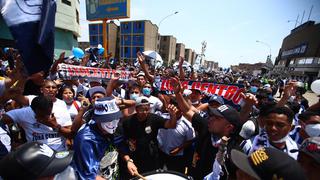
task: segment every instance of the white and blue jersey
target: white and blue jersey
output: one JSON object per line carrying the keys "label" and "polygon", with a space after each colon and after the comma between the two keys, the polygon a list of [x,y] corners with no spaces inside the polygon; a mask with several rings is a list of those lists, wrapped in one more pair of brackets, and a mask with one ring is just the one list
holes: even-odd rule
{"label": "white and blue jersey", "polygon": [[102,135],[98,129],[97,125],[94,121],[93,123],[87,124],[81,129],[79,131],[76,136],[74,140],[74,153],[73,166],[79,179],[94,180],[96,176],[100,174],[99,170],[100,164],[101,159],[105,156],[106,152],[115,150],[116,149],[122,153],[128,152],[127,146],[123,140],[123,136],[112,135],[106,136],[107,135]]}

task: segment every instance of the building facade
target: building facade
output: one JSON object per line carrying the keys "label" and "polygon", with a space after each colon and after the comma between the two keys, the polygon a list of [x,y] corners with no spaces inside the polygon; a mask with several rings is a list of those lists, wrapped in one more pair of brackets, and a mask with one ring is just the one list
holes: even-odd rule
{"label": "building facade", "polygon": [[[110,21],[107,25],[106,31],[107,39],[106,38],[107,44],[108,54],[111,53],[111,57],[114,58],[119,58],[117,55],[119,54],[117,44],[119,27],[112,21]],[[103,45],[103,24],[101,23],[92,23],[94,24],[89,24],[89,31],[90,47],[96,47],[100,44]]]}
{"label": "building facade", "polygon": [[197,54],[194,50],[192,52],[191,63],[189,64],[193,65],[195,62],[196,56],[197,58]]}
{"label": "building facade", "polygon": [[163,60],[163,65],[166,66],[173,65],[173,64],[176,60],[175,54],[176,52],[176,38],[173,36],[161,36],[160,39],[160,53],[159,53]]}
{"label": "building facade", "polygon": [[78,42],[78,47],[82,49],[82,50],[86,50],[85,49],[90,47],[90,42]]}
{"label": "building facade", "polygon": [[129,62],[133,63],[136,60],[137,56],[137,52],[141,52],[150,50],[155,51],[157,47],[158,41],[158,27],[150,21],[148,20],[142,20],[138,21],[124,21],[120,23],[120,47],[120,59]]}
{"label": "building facade", "polygon": [[190,63],[191,65],[192,63],[192,49],[186,48],[185,51],[185,57],[184,55],[185,61],[186,61]]}
{"label": "building facade", "polygon": [[275,66],[272,74],[286,76],[295,79],[311,83],[314,80],[320,76],[320,23],[317,24],[313,21],[309,21],[293,29],[289,35],[283,39],[281,48],[275,62]]}
{"label": "building facade", "polygon": [[[77,47],[78,43],[77,39],[80,35],[79,3],[81,3],[77,0],[62,0],[60,1],[56,1],[57,5],[57,8],[55,22],[55,50],[54,52],[57,57],[62,51],[66,52],[66,56],[72,55],[71,51],[73,47]],[[0,47],[14,47],[14,41],[12,36],[9,30],[0,14]]]}
{"label": "building facade", "polygon": [[176,46],[176,50],[175,55],[177,59],[181,56],[184,57],[185,57],[185,45],[182,43],[177,43]]}

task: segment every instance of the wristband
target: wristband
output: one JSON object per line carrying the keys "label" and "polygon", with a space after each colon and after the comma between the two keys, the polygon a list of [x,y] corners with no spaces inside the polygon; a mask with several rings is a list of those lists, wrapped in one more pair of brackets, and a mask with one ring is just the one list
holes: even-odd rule
{"label": "wristband", "polygon": [[133,160],[131,159],[126,160],[127,164],[129,162],[132,162],[133,164]]}

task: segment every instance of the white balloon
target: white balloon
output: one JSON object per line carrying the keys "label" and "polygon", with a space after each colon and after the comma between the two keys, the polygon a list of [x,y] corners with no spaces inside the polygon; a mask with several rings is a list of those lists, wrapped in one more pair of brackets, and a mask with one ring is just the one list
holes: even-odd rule
{"label": "white balloon", "polygon": [[320,94],[320,79],[318,80],[313,81],[311,85],[311,89],[314,93],[319,94]]}

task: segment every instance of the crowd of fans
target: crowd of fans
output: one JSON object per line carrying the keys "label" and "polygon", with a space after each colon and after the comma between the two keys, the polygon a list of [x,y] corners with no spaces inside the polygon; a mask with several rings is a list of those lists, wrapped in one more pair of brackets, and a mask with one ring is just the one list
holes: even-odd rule
{"label": "crowd of fans", "polygon": [[[196,179],[316,179],[320,177],[320,102],[309,107],[308,101],[303,96],[307,89],[304,83],[300,79],[260,76],[254,76],[248,73],[235,73],[231,71],[199,72],[183,68],[183,57],[178,58],[179,64],[177,69],[170,67],[155,69],[150,62],[150,58],[140,53],[137,54],[137,63],[101,61],[97,49],[92,49],[89,54],[82,59],[67,57],[62,53],[52,66],[50,71],[27,75],[17,51],[11,49],[1,54],[0,61],[1,65],[0,94],[1,107],[0,134],[0,179],[33,179],[50,176],[59,179],[129,179],[141,176],[145,173],[163,169]],[[60,63],[101,68],[109,68],[131,72],[134,78],[124,81],[116,75],[110,79],[80,79],[66,80],[59,78],[57,67]],[[227,102],[221,96],[208,94],[196,88],[184,89],[180,83],[185,80],[217,83],[222,84],[236,84],[244,87],[245,92],[241,94],[242,102],[238,108]],[[173,90],[171,94],[160,92],[158,87],[162,79],[170,79]],[[278,99],[274,98],[278,94]]]}

